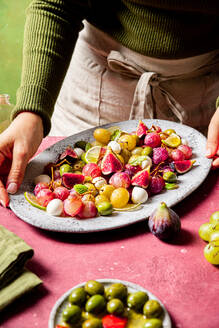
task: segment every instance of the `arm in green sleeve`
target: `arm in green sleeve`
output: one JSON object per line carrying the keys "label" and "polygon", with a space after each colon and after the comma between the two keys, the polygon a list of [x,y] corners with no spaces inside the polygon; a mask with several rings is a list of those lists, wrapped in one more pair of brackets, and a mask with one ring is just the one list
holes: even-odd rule
{"label": "arm in green sleeve", "polygon": [[219,106],[219,96],[216,101],[216,108],[218,108]]}
{"label": "arm in green sleeve", "polygon": [[88,10],[88,5],[86,0],[33,0],[27,10],[27,14],[24,34],[23,57],[21,84],[17,92],[17,102],[12,114],[13,119],[21,112],[26,111],[31,111],[40,115],[43,120],[44,128],[44,135],[47,135],[51,126],[50,120],[59,91],[71,59],[78,33],[82,25],[81,21],[86,17]]}

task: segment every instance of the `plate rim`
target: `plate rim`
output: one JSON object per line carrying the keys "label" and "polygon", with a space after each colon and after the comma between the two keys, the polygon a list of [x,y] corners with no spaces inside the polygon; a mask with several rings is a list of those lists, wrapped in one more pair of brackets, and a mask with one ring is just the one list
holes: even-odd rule
{"label": "plate rim", "polygon": [[[129,281],[117,279],[105,278],[99,278],[101,279],[96,279],[94,280],[104,284],[121,283],[128,287],[129,288],[135,289],[137,291],[141,290],[146,292],[150,298],[158,300],[162,307],[163,307],[165,315],[165,320],[166,322],[164,327],[162,328],[172,328],[172,322],[171,317],[164,304],[160,299],[149,290],[145,288],[138,284]],[[55,328],[56,323],[55,322],[55,317],[58,309],[65,301],[71,292],[73,290],[77,288],[82,287],[86,284],[87,280],[83,282],[78,284],[72,287],[59,297],[53,306],[50,312],[48,323],[48,328]]]}
{"label": "plate rim", "polygon": [[[120,228],[125,227],[132,224],[143,221],[149,216],[147,215],[143,216],[143,214],[140,215],[141,217],[132,221],[123,221],[122,223],[115,219],[114,223],[103,227],[100,223],[97,227],[91,224],[90,223],[89,229],[77,228],[77,225],[69,228],[66,219],[73,220],[77,220],[74,218],[63,218],[65,223],[62,225],[60,222],[58,229],[57,226],[54,229],[53,224],[49,221],[48,213],[45,221],[41,220],[39,223],[37,220],[37,224],[31,220],[26,215],[25,217],[20,214],[19,209],[16,208],[16,200],[15,202],[15,207],[13,201],[16,197],[16,193],[15,195],[11,195],[10,203],[9,205],[13,212],[21,219],[31,225],[38,228],[49,231],[67,233],[89,233],[112,230]],[[91,133],[98,127],[94,127],[64,138],[58,141],[42,151],[31,160],[28,164],[26,173],[31,164],[33,164],[47,152],[51,152],[54,147],[58,147],[63,145],[63,150],[70,139],[72,144],[72,138],[80,137],[82,133],[88,134],[88,140],[92,139],[91,138]],[[187,130],[191,133],[195,133],[199,141],[201,137],[202,143],[206,142],[206,137],[201,133],[197,130],[189,126],[176,122],[166,120],[154,119],[141,119],[146,124],[156,124],[173,125],[177,128],[178,125],[181,129],[185,126]],[[212,160],[205,158],[207,164],[208,163],[207,168],[204,173],[203,177],[194,185],[182,195],[180,195],[180,200],[176,199],[168,206],[174,206],[180,202],[197,189],[206,178],[209,173],[211,166]],[[129,120],[127,121],[109,123],[99,126],[102,127],[109,127],[118,125],[123,126],[123,124],[133,124],[136,128],[139,120]],[[100,216],[99,217],[100,220],[106,219],[106,217]],[[92,219],[85,219],[79,221],[82,221],[93,220]],[[50,216],[54,219],[58,217]],[[147,203],[141,205],[143,206],[147,205]],[[17,195],[20,196],[19,191]],[[36,214],[34,212],[33,216]]]}

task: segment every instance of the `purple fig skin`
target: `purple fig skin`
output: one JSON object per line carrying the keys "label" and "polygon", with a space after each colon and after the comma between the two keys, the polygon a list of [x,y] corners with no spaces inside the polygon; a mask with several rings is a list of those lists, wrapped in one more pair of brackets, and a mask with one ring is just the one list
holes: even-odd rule
{"label": "purple fig skin", "polygon": [[177,213],[172,210],[163,202],[161,202],[157,208],[153,212],[150,216],[148,222],[149,229],[153,235],[154,235],[161,240],[169,240],[173,238],[181,229],[181,222],[179,217]]}
{"label": "purple fig skin", "polygon": [[59,157],[58,162],[59,162],[65,159],[71,163],[73,163],[78,157],[76,153],[73,148],[72,149],[69,145]]}

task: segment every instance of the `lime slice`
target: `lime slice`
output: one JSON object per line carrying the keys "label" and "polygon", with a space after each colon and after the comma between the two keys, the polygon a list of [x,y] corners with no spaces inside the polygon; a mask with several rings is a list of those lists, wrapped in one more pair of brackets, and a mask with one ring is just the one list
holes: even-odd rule
{"label": "lime slice", "polygon": [[127,204],[125,207],[121,208],[114,208],[115,211],[130,211],[134,210],[140,206],[141,204],[142,203],[138,203],[136,204]]}
{"label": "lime slice", "polygon": [[88,163],[97,163],[100,155],[101,147],[102,146],[95,146],[91,148],[85,153],[84,158],[85,162]]}
{"label": "lime slice", "polygon": [[178,147],[181,143],[181,139],[180,136],[176,135],[178,134],[172,133],[170,136],[163,140],[162,139],[162,143],[163,143],[168,146],[174,148]]}
{"label": "lime slice", "polygon": [[27,201],[33,206],[40,209],[45,211],[46,209],[47,208],[40,205],[39,204],[37,201],[36,197],[32,194],[28,192],[25,192],[24,195]]}

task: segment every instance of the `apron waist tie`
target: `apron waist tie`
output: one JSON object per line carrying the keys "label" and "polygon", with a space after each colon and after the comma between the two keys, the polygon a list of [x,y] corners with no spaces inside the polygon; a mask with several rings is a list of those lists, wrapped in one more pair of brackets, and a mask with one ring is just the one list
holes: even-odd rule
{"label": "apron waist tie", "polygon": [[174,77],[162,77],[157,74],[158,73],[145,71],[144,69],[131,60],[126,58],[124,55],[117,51],[112,50],[107,57],[108,67],[113,71],[128,77],[138,79],[134,94],[133,100],[130,113],[129,120],[136,119],[143,119],[146,117],[153,119],[156,118],[156,104],[163,103],[163,98],[165,98],[165,101],[176,117],[178,118],[179,122],[183,122],[185,118],[185,111],[179,103],[175,100],[173,96],[162,87],[161,88],[160,82],[172,79]]}

